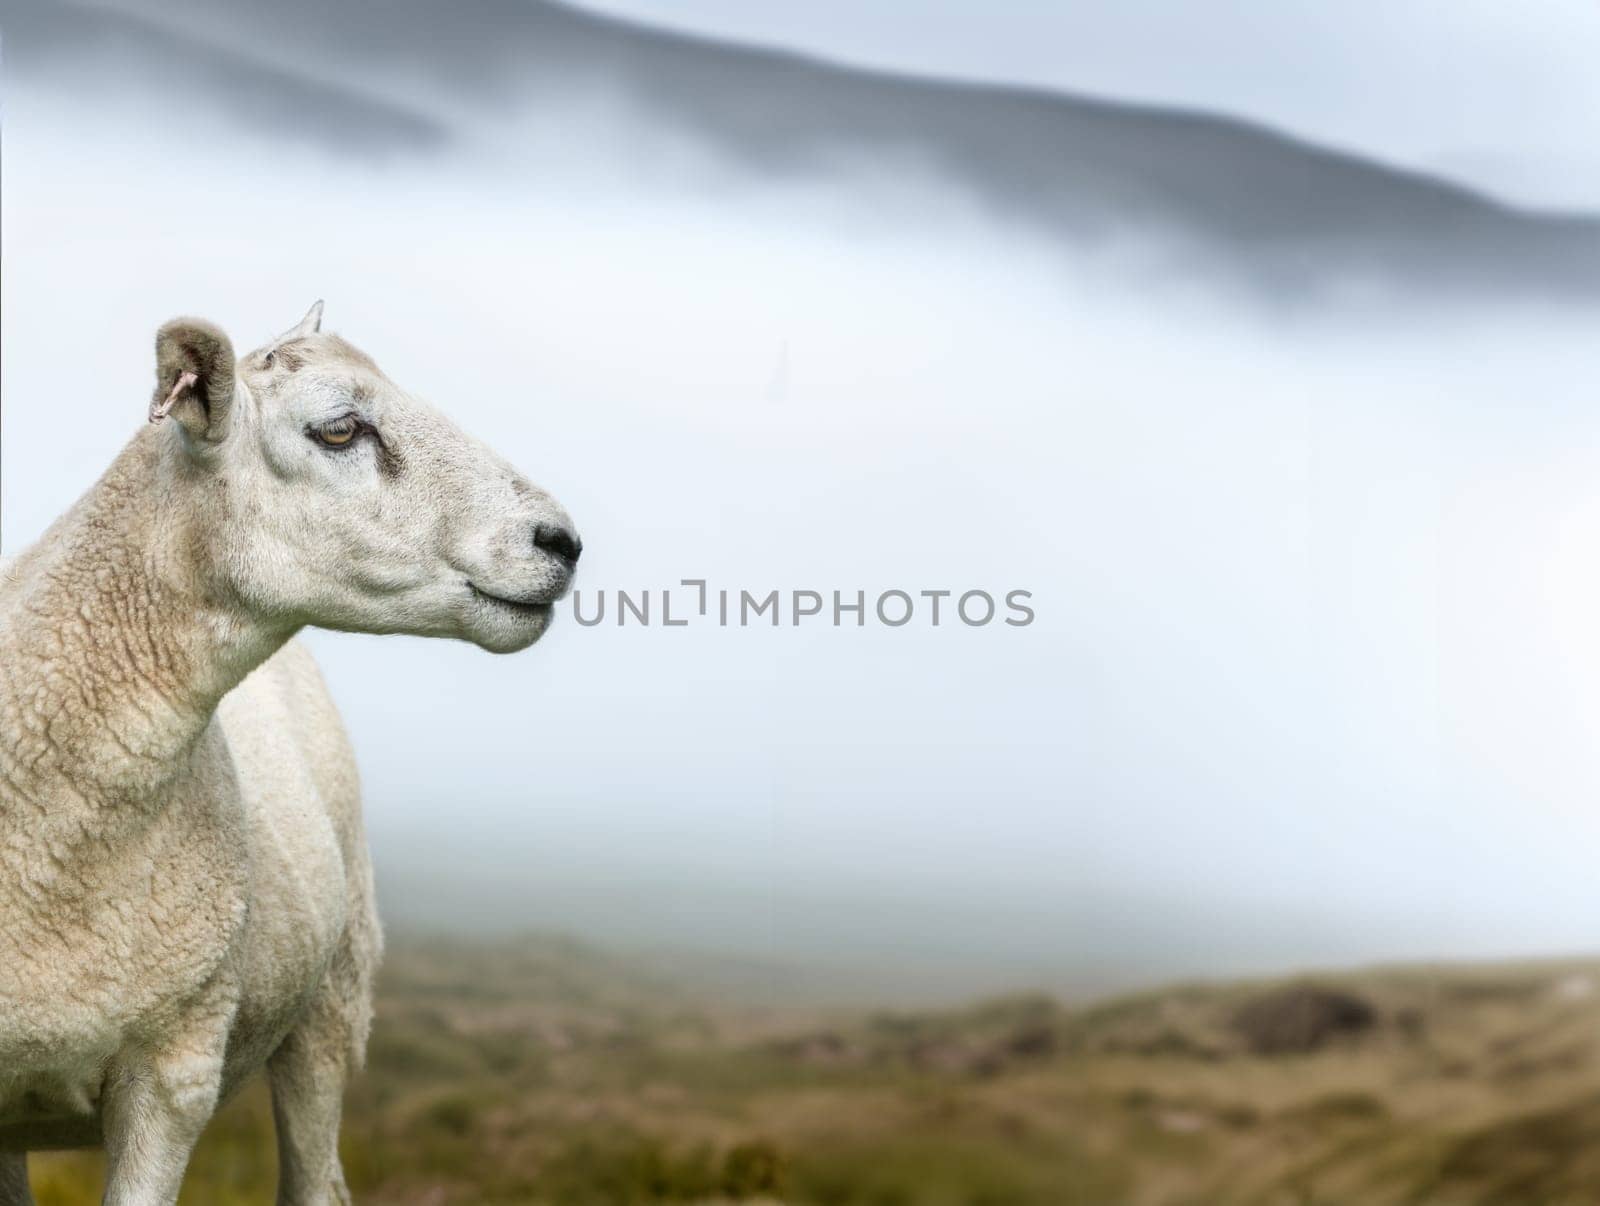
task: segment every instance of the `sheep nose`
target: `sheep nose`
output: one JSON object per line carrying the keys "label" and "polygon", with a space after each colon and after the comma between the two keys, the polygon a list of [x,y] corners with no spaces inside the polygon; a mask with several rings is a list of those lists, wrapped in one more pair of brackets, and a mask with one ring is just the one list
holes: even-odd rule
{"label": "sheep nose", "polygon": [[562,525],[550,523],[538,523],[535,528],[533,542],[536,547],[555,556],[570,565],[575,565],[581,556],[582,544],[575,532]]}

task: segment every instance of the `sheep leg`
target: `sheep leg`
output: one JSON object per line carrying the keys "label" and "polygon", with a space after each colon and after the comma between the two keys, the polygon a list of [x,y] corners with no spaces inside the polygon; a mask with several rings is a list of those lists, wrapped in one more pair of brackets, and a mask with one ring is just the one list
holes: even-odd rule
{"label": "sheep leg", "polygon": [[25,1153],[0,1152],[0,1206],[33,1206],[34,1201],[29,1186]]}
{"label": "sheep leg", "polygon": [[308,1016],[287,1037],[268,1062],[279,1155],[278,1206],[349,1206],[350,1200],[337,1150],[343,1093],[348,1075],[350,1040],[338,1010],[325,999],[312,1007]]}
{"label": "sheep leg", "polygon": [[173,1206],[193,1147],[219,1101],[225,1033],[191,1037],[193,1041],[116,1062],[107,1079],[102,1105],[103,1136],[107,1157],[107,1183],[103,1206]]}

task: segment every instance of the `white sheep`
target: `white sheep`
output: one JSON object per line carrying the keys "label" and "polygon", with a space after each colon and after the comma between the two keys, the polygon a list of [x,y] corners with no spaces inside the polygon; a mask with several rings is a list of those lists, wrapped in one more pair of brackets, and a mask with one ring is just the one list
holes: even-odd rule
{"label": "white sheep", "polygon": [[280,1204],[348,1202],[336,1149],[343,1085],[364,1054],[380,940],[353,753],[311,656],[291,638],[304,626],[463,638],[500,653],[526,648],[542,634],[572,578],[581,546],[563,509],[498,457],[386,378],[365,354],[320,328],[320,301],[296,328],[236,363],[229,339],[209,322],[179,319],[160,328],[151,425],[134,438],[96,485],[31,548],[0,568],[0,1203],[28,1203],[27,1150],[103,1144],[108,1154],[107,1204],[174,1203],[193,1144],[218,1105],[261,1065],[269,1069],[280,1154]]}

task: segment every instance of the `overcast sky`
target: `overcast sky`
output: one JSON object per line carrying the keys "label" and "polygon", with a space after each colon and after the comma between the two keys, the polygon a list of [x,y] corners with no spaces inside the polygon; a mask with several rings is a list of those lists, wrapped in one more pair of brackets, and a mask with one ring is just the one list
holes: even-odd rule
{"label": "overcast sky", "polygon": [[[578,627],[566,613],[536,650],[503,659],[448,642],[310,634],[359,751],[386,915],[396,923],[480,922],[856,966],[897,988],[938,972],[957,990],[1039,983],[1082,989],[1159,977],[1373,960],[1572,951],[1597,945],[1600,737],[1600,421],[1594,308],[1474,293],[1268,308],[1206,260],[1167,261],[1159,228],[1088,246],[963,200],[945,177],[901,156],[798,175],[759,157],[727,160],[692,189],[651,168],[669,149],[694,160],[670,114],[551,92],[454,114],[463,135],[433,151],[377,157],[369,131],[337,143],[290,138],[306,120],[245,121],[320,82],[279,71],[277,91],[244,91],[250,56],[173,78],[166,36],[49,58],[7,87],[4,198],[5,539],[12,550],[38,537],[144,423],[154,327],[173,313],[203,313],[253,347],[326,297],[327,322],[561,498],[583,530],[583,590],[658,590],[694,576],[734,590],[1031,589],[1033,626]],[[1230,41],[1168,30],[1165,45],[1243,47],[1275,69],[1252,80],[1274,122],[1366,118],[1371,136],[1427,129],[1430,92],[1403,88],[1401,17],[1374,51],[1396,122],[1336,102],[1335,71],[1306,78],[1236,24]],[[1085,71],[1178,83],[1126,15],[1072,40]],[[1437,189],[1356,191],[1409,206],[1393,237],[1422,239]],[[410,95],[419,74],[404,55],[368,64],[371,96]],[[958,54],[954,8],[920,8],[928,53]],[[893,9],[855,5],[859,57],[891,39]],[[1480,102],[1511,147],[1510,102],[1538,108],[1528,81]],[[996,45],[1040,43],[1017,7],[985,24]],[[301,62],[245,24],[231,35],[265,62]],[[1130,151],[1177,123],[1139,123],[1121,135]],[[1356,38],[1327,31],[1328,63],[1352,59]],[[1464,47],[1488,38],[1483,19],[1451,35]],[[1226,65],[1208,59],[1217,108]],[[311,96],[326,125],[339,96]]]}
{"label": "overcast sky", "polygon": [[584,0],[585,6],[680,28],[782,46],[850,62],[971,79],[1019,82],[1121,98],[1198,106],[1249,117],[1337,146],[1440,172],[1529,205],[1600,208],[1600,5],[1590,0],[1544,0],[1533,6],[1486,0],[1127,0],[1093,3],[1026,0],[822,0],[784,4],[727,0]]}

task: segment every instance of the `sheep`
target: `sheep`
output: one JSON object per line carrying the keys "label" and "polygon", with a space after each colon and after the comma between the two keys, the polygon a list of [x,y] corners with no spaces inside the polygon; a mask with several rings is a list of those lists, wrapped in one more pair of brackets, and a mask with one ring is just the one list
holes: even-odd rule
{"label": "sheep", "polygon": [[106,1204],[173,1204],[194,1142],[217,1106],[263,1065],[270,1079],[280,1164],[279,1203],[307,1206],[350,1201],[336,1150],[343,1085],[362,1062],[381,947],[354,755],[312,657],[294,638],[302,627],[462,638],[494,652],[519,651],[539,639],[571,582],[582,546],[564,509],[484,446],[391,382],[368,356],[322,327],[320,301],[295,328],[237,362],[225,332],[203,319],[175,319],[159,329],[150,420],[93,487],[30,548],[0,568],[0,1203],[28,1203],[27,1151],[103,1144],[107,1154]]}

